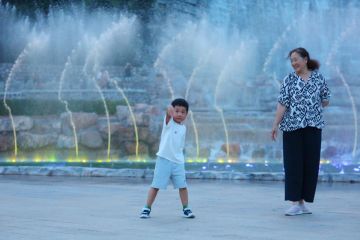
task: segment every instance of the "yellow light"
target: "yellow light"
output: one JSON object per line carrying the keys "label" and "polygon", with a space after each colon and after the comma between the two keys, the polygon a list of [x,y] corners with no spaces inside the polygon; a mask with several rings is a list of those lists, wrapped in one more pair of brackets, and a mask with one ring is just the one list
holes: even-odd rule
{"label": "yellow light", "polygon": [[187,159],[188,164],[189,163],[192,163],[193,161],[193,159]]}
{"label": "yellow light", "polygon": [[134,161],[139,162],[147,162],[146,157],[144,156],[139,156],[135,158],[136,160]]}
{"label": "yellow light", "polygon": [[218,159],[217,162],[220,163],[224,163],[225,162],[224,159]]}
{"label": "yellow light", "polygon": [[96,162],[101,163],[104,161],[100,159],[97,159]]}
{"label": "yellow light", "polygon": [[17,160],[17,158],[15,157],[11,157],[13,158],[6,159],[6,162],[14,162],[14,164]]}
{"label": "yellow light", "polygon": [[320,162],[322,164],[329,164],[332,162],[330,160],[326,159],[321,159]]}
{"label": "yellow light", "polygon": [[198,158],[194,159],[192,159],[191,162],[194,162],[199,163],[200,161],[200,159]]}

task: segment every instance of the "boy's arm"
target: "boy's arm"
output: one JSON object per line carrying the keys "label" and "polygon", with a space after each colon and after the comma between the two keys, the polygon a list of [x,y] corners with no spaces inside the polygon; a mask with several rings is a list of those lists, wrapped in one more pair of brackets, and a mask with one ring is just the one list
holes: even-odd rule
{"label": "boy's arm", "polygon": [[168,124],[170,120],[173,116],[174,109],[171,105],[167,108],[166,117],[166,124]]}

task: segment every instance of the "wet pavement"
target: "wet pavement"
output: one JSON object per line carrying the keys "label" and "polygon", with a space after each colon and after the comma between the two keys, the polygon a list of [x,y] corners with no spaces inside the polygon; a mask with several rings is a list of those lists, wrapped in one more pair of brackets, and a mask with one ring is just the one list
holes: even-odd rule
{"label": "wet pavement", "polygon": [[150,179],[103,177],[57,177],[35,176],[0,176],[0,240],[38,240],[59,239],[88,240],[97,239],[101,240],[114,239],[217,239],[317,239],[360,239],[360,184],[340,183],[319,183],[315,203],[307,205],[314,214],[291,217],[284,216],[284,211],[289,207],[289,203],[284,201],[283,182],[272,182],[213,180],[192,180],[188,181],[190,205],[196,215],[196,219],[186,219],[181,216],[181,207],[178,192],[169,186],[167,190],[160,191],[153,207],[150,219],[139,219],[139,213],[145,202]]}

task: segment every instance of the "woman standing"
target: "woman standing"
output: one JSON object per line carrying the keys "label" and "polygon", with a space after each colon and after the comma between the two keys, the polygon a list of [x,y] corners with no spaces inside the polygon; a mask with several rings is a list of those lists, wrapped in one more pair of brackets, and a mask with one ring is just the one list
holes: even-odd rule
{"label": "woman standing", "polygon": [[311,211],[305,207],[304,202],[313,202],[317,183],[320,160],[321,140],[322,129],[324,126],[323,113],[323,108],[329,104],[330,93],[325,78],[317,71],[320,65],[318,61],[311,59],[306,49],[302,48],[297,48],[289,52],[289,57],[294,71],[286,76],[282,85],[278,99],[277,109],[271,133],[271,137],[275,141],[277,137],[278,126],[283,132],[283,152],[285,176],[285,200],[292,201],[292,206],[286,211],[285,215],[290,216],[305,214],[311,214]]}

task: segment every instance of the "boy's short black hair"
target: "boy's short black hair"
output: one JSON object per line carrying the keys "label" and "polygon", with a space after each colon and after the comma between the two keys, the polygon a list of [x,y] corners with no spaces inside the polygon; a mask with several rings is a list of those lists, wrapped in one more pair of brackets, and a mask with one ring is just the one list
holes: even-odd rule
{"label": "boy's short black hair", "polygon": [[180,106],[185,107],[186,111],[187,112],[188,112],[189,106],[188,102],[185,99],[179,98],[175,99],[171,102],[171,104],[173,107],[178,106]]}

